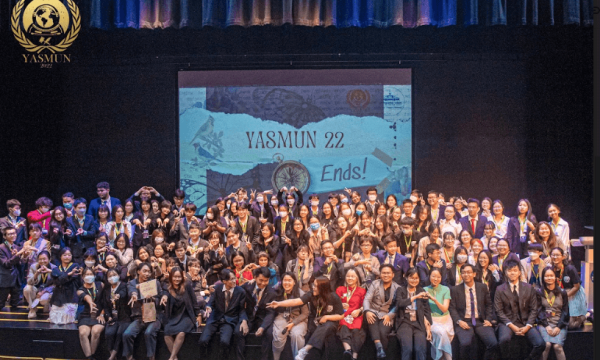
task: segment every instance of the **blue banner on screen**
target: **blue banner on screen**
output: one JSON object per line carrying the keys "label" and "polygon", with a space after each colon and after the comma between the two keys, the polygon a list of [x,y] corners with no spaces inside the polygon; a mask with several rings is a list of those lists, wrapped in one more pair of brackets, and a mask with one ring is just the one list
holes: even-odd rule
{"label": "blue banner on screen", "polygon": [[[276,86],[271,84],[256,86],[214,86],[215,82],[207,79],[208,86],[202,86],[202,76],[182,84],[182,77],[200,72],[180,72],[180,127],[179,131],[181,189],[186,192],[186,200],[195,203],[201,214],[220,197],[225,197],[239,188],[267,190],[294,186],[306,194],[318,194],[322,201],[331,193],[350,188],[363,194],[367,187],[376,186],[382,199],[393,193],[399,201],[409,196],[411,186],[412,151],[411,83],[353,85],[350,75],[347,84],[323,85],[287,85]],[[410,69],[394,69],[409,73],[402,78],[410,78]],[[351,75],[354,70],[345,70]],[[300,83],[308,81],[304,77]]]}

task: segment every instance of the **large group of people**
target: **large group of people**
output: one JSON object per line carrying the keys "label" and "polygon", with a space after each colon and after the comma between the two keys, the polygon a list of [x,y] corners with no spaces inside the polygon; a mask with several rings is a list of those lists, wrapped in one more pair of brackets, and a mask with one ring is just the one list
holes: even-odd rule
{"label": "large group of people", "polygon": [[[158,334],[161,329],[172,360],[176,359],[187,334],[202,328],[199,345],[205,349],[218,331],[221,352],[231,351],[231,356],[243,360],[247,334],[261,338],[261,359],[280,360],[288,340],[295,360],[303,360],[310,351],[321,351],[336,335],[343,346],[345,359],[356,359],[368,336],[374,343],[378,360],[387,357],[390,335],[395,332],[402,360],[427,358],[428,341],[433,360],[478,358],[476,351],[484,351],[486,359],[513,359],[511,337],[526,337],[531,349],[528,359],[547,359],[552,349],[559,360],[565,359],[563,348],[568,329],[582,326],[587,307],[577,271],[570,263],[569,226],[554,203],[547,206],[547,221],[538,221],[527,198],[519,200],[514,217],[508,216],[501,200],[449,197],[432,190],[423,195],[417,189],[400,202],[393,194],[383,199],[373,186],[364,195],[350,189],[328,195],[326,202],[314,193],[307,197],[294,187],[263,191],[242,189],[210,204],[200,213],[194,203],[186,203],[183,190],[175,190],[172,203],[152,187],[144,186],[123,202],[111,196],[108,182],[97,183],[98,198],[88,201],[66,192],[59,207],[46,197],[38,198],[35,208],[22,217],[20,201],[12,199],[7,202],[8,215],[0,220],[3,241],[0,247],[0,304],[14,307],[23,301],[29,308],[29,319],[37,318],[40,306],[49,314],[49,321],[56,324],[77,323],[82,350],[86,356],[93,359],[103,331],[112,360],[122,357],[132,360],[135,337],[143,333],[148,359],[154,359]],[[451,343],[456,336],[460,350],[453,354]],[[477,338],[484,348],[475,347]]]}

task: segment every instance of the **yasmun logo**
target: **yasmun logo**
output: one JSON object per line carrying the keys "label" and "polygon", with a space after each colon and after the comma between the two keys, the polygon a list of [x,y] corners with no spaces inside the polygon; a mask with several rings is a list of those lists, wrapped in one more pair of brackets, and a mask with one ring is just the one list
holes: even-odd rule
{"label": "yasmun logo", "polygon": [[49,68],[56,63],[71,63],[71,55],[63,53],[75,42],[81,28],[81,18],[79,9],[73,0],[66,0],[67,6],[59,0],[19,0],[13,8],[11,19],[11,27],[15,38],[24,49],[28,51],[23,57],[25,63],[39,64],[44,68]]}

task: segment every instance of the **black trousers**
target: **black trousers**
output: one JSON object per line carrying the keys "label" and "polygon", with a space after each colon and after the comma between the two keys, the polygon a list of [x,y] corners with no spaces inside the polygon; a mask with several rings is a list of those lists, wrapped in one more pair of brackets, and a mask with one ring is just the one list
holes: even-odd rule
{"label": "black trousers", "polygon": [[485,327],[481,321],[477,319],[475,328],[472,326],[470,319],[463,320],[471,327],[467,330],[463,329],[457,325],[454,326],[456,336],[459,342],[459,359],[463,360],[476,359],[477,355],[475,351],[476,346],[473,346],[475,341],[474,336],[476,335],[484,344],[486,348],[484,360],[494,360],[498,358],[498,342],[496,338],[495,332],[493,327]]}
{"label": "black trousers", "polygon": [[336,333],[338,325],[337,322],[328,321],[323,324],[319,324],[314,331],[307,344],[319,350],[322,350],[324,346],[327,337]]}
{"label": "black trousers", "polygon": [[[511,354],[510,341],[515,333],[504,324],[499,324],[498,329],[498,341],[502,359],[513,359],[515,358],[514,354]],[[527,340],[533,347],[529,355],[529,358],[538,360],[545,349],[545,342],[542,337],[537,328],[534,326],[528,330],[525,336]]]}
{"label": "black trousers", "polygon": [[338,334],[342,343],[345,343],[351,346],[352,353],[359,353],[361,349],[364,344],[366,337],[366,333],[362,328],[356,329],[350,329],[346,326],[342,325],[339,330]]}
{"label": "black trousers", "polygon": [[123,335],[125,331],[131,323],[130,321],[116,321],[114,324],[105,326],[105,337],[109,351],[118,351],[120,346],[122,342]]}
{"label": "black trousers", "polygon": [[223,318],[218,322],[214,322],[206,325],[203,330],[201,336],[199,340],[199,345],[202,347],[207,347],[214,333],[218,331],[220,332],[220,346],[223,350],[229,347],[234,330],[234,326],[230,324],[225,322]]}
{"label": "black trousers", "polygon": [[[392,329],[392,326],[385,326],[382,319],[377,319],[374,324],[369,324],[366,320],[366,316],[363,321],[367,322],[369,333],[373,341],[380,340],[385,352],[387,350],[389,341],[388,337]],[[393,320],[392,323],[393,325]]]}
{"label": "black trousers", "polygon": [[415,360],[425,360],[426,358],[427,347],[426,332],[415,327],[406,321],[403,321],[396,333],[396,335],[401,346],[401,360],[413,360],[413,351],[415,354]]}
{"label": "black trousers", "polygon": [[18,305],[19,299],[20,288],[16,286],[14,287],[6,287],[0,288],[0,309],[4,307],[10,293],[11,300],[10,301],[10,305],[11,307],[15,307]]}
{"label": "black trousers", "polygon": [[[262,338],[261,345],[261,360],[269,360],[269,353],[271,352],[273,339],[273,328],[271,323],[264,331],[260,338]],[[244,354],[246,341],[245,337],[240,330],[239,326],[234,330],[234,334],[236,353],[236,358],[239,360],[244,360],[245,358]],[[260,326],[262,322],[255,321],[248,323],[249,333],[256,332]]]}

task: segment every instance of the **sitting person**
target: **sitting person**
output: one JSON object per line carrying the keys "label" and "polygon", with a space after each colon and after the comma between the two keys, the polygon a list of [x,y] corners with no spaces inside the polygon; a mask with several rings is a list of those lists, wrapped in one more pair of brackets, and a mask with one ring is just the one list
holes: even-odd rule
{"label": "sitting person", "polygon": [[50,274],[56,266],[50,263],[50,254],[46,251],[41,251],[37,257],[37,263],[30,266],[27,278],[27,284],[23,290],[23,295],[29,305],[29,311],[28,318],[32,319],[37,317],[37,305],[40,304],[44,307],[44,312],[49,312],[50,307],[49,304],[52,293],[54,288]]}
{"label": "sitting person", "polygon": [[541,275],[543,280],[543,284],[541,288],[537,290],[541,300],[541,309],[538,316],[538,329],[546,344],[545,349],[542,354],[542,359],[547,360],[551,349],[553,349],[557,360],[565,360],[566,358],[563,347],[567,334],[567,329],[569,322],[569,310],[568,297],[566,291],[558,286],[555,274],[551,267],[547,267],[542,270]]}

